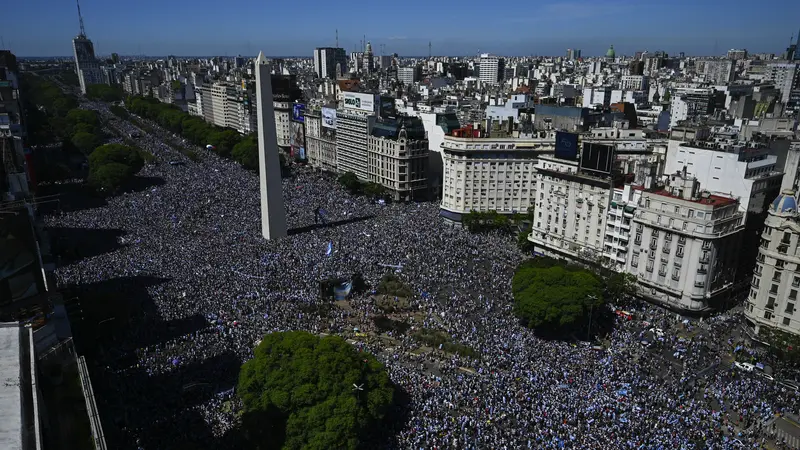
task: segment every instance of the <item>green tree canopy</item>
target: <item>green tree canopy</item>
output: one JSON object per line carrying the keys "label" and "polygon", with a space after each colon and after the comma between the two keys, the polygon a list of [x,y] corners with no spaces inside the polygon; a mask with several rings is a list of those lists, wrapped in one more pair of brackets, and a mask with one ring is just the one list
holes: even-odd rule
{"label": "green tree canopy", "polygon": [[246,168],[252,170],[258,169],[259,158],[258,149],[258,143],[256,137],[251,135],[243,139],[233,147],[231,155],[232,158]]}
{"label": "green tree canopy", "polygon": [[256,348],[254,358],[243,365],[240,374],[237,392],[242,401],[245,413],[243,419],[244,433],[257,449],[356,449],[363,445],[377,424],[385,418],[394,401],[394,388],[383,366],[371,354],[358,352],[342,338],[337,336],[318,337],[306,332],[293,331],[267,334]]}
{"label": "green tree canopy", "polygon": [[110,163],[119,163],[129,166],[132,175],[139,171],[143,167],[144,162],[138,150],[128,146],[120,144],[107,144],[99,147],[94,150],[89,157],[89,170],[93,171],[101,167]]}
{"label": "green tree canopy", "polygon": [[130,166],[115,162],[110,162],[90,171],[88,179],[90,185],[97,189],[109,192],[114,192],[120,188],[132,175]]}
{"label": "green tree canopy", "polygon": [[595,274],[579,267],[566,265],[565,263],[547,258],[535,258],[520,265],[513,278],[512,287],[515,303],[515,313],[530,327],[555,332],[564,332],[576,326],[581,326],[588,317],[590,309],[603,305],[603,283]]}
{"label": "green tree canopy", "polygon": [[68,112],[66,116],[67,121],[70,126],[74,127],[80,124],[86,124],[95,127],[99,126],[99,118],[97,112],[92,110],[73,109]]}
{"label": "green tree canopy", "polygon": [[123,93],[121,88],[117,86],[112,86],[104,84],[91,84],[86,86],[86,96],[91,99],[104,101],[107,102],[117,102],[123,100]]}
{"label": "green tree canopy", "polygon": [[82,131],[78,131],[72,136],[71,141],[76,148],[86,155],[91,154],[101,143],[101,139],[96,135],[90,132]]}
{"label": "green tree canopy", "polygon": [[356,194],[360,193],[362,188],[362,184],[355,173],[351,172],[345,172],[344,174],[340,175],[338,179],[339,183],[343,186],[352,194]]}
{"label": "green tree canopy", "polygon": [[606,279],[605,299],[619,307],[623,307],[636,297],[637,290],[637,280],[635,275],[623,272],[615,272]]}

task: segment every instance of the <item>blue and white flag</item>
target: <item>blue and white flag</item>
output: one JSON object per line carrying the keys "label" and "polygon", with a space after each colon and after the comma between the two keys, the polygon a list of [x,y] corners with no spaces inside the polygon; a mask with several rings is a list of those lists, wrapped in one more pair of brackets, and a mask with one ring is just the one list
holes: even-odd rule
{"label": "blue and white flag", "polygon": [[352,289],[352,282],[346,282],[334,288],[334,296],[337,301],[341,300],[345,300],[350,293]]}
{"label": "blue and white flag", "polygon": [[333,247],[332,242],[329,242],[327,246],[326,255],[326,256],[330,256],[331,255],[333,251]]}

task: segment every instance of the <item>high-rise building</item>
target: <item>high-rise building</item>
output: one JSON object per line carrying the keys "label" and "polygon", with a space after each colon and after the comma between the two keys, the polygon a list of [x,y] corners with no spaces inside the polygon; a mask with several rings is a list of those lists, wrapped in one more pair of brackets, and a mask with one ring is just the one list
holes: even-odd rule
{"label": "high-rise building", "polygon": [[100,65],[95,55],[93,43],[86,36],[79,3],[78,4],[78,11],[80,26],[80,34],[73,39],[74,56],[76,67],[76,72],[79,78],[79,82],[82,93],[86,94],[86,86],[93,84],[103,84],[103,74],[100,69]]}
{"label": "high-rise building", "polygon": [[362,69],[365,74],[371,74],[375,72],[375,63],[373,55],[372,47],[370,42],[367,42],[365,51],[363,56],[362,65]]}
{"label": "high-rise building", "polygon": [[258,124],[259,167],[262,222],[262,234],[265,239],[273,239],[287,236],[286,214],[282,196],[281,175],[273,106],[272,78],[270,68],[264,54],[260,52],[255,62],[256,82],[256,100]]}
{"label": "high-rise building", "polygon": [[412,67],[401,67],[397,69],[397,79],[405,85],[408,86],[413,85],[417,81],[416,76],[416,72],[417,72],[416,68]]}
{"label": "high-rise building", "polygon": [[768,64],[765,73],[765,80],[774,84],[776,89],[780,90],[781,94],[781,102],[785,103],[789,102],[792,91],[800,89],[800,62],[785,62]]}
{"label": "high-rise building", "polygon": [[322,47],[314,49],[314,69],[318,77],[322,78],[335,79],[347,73],[348,64],[346,52],[343,48]]}
{"label": "high-rise building", "polygon": [[496,84],[500,82],[505,68],[504,59],[497,56],[486,53],[480,55],[479,66],[479,78],[482,83],[491,84]]}
{"label": "high-rise building", "polygon": [[706,88],[679,88],[672,94],[670,108],[670,126],[675,127],[680,121],[687,120],[696,120],[713,113],[714,107],[715,90]]}
{"label": "high-rise building", "polygon": [[380,184],[392,194],[394,201],[410,201],[424,198],[427,193],[427,183],[429,152],[427,137],[422,120],[417,117],[399,116],[385,118],[375,123],[368,138],[368,168],[370,181]]}
{"label": "high-rise building", "polygon": [[343,92],[343,99],[336,112],[336,153],[337,171],[342,172],[353,172],[361,179],[365,181],[370,180],[368,162],[368,137],[376,121],[375,94],[352,92]]}
{"label": "high-rise building", "polygon": [[732,49],[727,52],[727,58],[733,60],[742,60],[747,59],[748,53],[746,49]]}

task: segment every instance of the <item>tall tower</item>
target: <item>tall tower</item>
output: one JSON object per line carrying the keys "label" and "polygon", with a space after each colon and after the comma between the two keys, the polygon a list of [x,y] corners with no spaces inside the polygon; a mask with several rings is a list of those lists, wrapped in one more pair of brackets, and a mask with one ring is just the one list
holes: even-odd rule
{"label": "tall tower", "polygon": [[262,236],[268,240],[287,236],[286,212],[283,201],[280,165],[278,150],[274,108],[271,81],[271,67],[264,56],[260,51],[255,63],[256,71],[256,93],[258,128],[259,163],[262,224]]}
{"label": "tall tower", "polygon": [[82,93],[86,94],[86,86],[93,84],[98,84],[103,83],[102,74],[96,58],[92,41],[86,37],[83,19],[78,1],[76,1],[78,10],[80,29],[80,34],[73,39],[73,47],[75,63],[80,86]]}

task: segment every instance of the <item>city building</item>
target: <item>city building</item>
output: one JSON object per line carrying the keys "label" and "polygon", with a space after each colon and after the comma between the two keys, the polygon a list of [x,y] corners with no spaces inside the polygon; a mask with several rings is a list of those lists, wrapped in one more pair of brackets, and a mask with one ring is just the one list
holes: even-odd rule
{"label": "city building", "polygon": [[[784,61],[784,62],[768,64],[765,74],[765,80],[774,84],[775,88],[779,90],[781,94],[781,102],[789,104],[792,99],[792,93],[800,90],[800,62],[794,62]],[[791,107],[792,108],[797,106],[793,101]]]}
{"label": "city building", "polygon": [[336,155],[336,130],[337,112],[335,106],[324,106],[320,108],[307,109],[305,115],[306,137],[306,147],[309,163],[311,166],[319,169],[336,173],[338,171]]}
{"label": "city building", "polygon": [[743,60],[747,59],[748,55],[748,51],[745,49],[732,49],[727,51],[727,58],[731,60]]}
{"label": "city building", "polygon": [[479,64],[479,78],[482,83],[489,84],[497,84],[503,80],[503,76],[505,69],[505,62],[503,58],[486,53],[480,55]]}
{"label": "city building", "polygon": [[29,152],[26,152],[23,146],[25,135],[25,130],[23,124],[23,110],[21,102],[17,60],[14,54],[7,50],[0,50],[0,154],[2,158],[2,167],[0,167],[0,202],[6,200],[10,201],[23,199],[30,195],[29,180],[34,180],[33,167],[28,161]]}
{"label": "city building", "polygon": [[370,132],[368,139],[368,168],[370,181],[380,184],[390,192],[394,200],[399,201],[422,200],[427,196],[428,153],[429,155],[428,141],[422,120],[416,117],[400,115],[395,118],[383,118],[375,123]]}
{"label": "city building", "polygon": [[643,91],[649,91],[649,77],[642,75],[623,75],[620,82],[620,87],[622,90]]}
{"label": "city building", "polygon": [[399,67],[397,70],[397,79],[405,85],[408,86],[412,85],[417,81],[417,69],[414,67]]}
{"label": "city building", "polygon": [[713,113],[715,102],[715,90],[712,88],[679,88],[672,94],[670,106],[670,126],[673,127],[686,120],[691,121],[698,120],[708,116]]}
{"label": "city building", "polygon": [[540,157],[535,167],[534,176],[535,202],[531,233],[528,238],[534,245],[534,251],[538,254],[597,264],[602,262],[609,207],[615,188],[621,185],[622,179],[609,172],[585,170],[579,160],[563,159],[548,154]]}
{"label": "city building", "polygon": [[271,83],[272,87],[274,104],[274,115],[276,126],[277,138],[278,146],[283,150],[288,152],[292,137],[291,120],[293,104],[303,99],[303,92],[298,88],[297,79],[295,75],[272,75]]}
{"label": "city building", "polygon": [[796,309],[800,287],[800,253],[798,249],[800,245],[800,213],[797,207],[798,201],[794,190],[785,190],[771,204],[760,238],[760,242],[756,265],[752,275],[751,287],[745,307],[745,317],[750,332],[764,335],[765,328],[774,329],[794,334],[800,334],[800,318],[794,315]]}
{"label": "city building", "polygon": [[103,74],[99,62],[96,58],[92,41],[85,36],[83,32],[71,40],[73,43],[74,59],[77,73],[80,85],[81,92],[85,94],[87,85],[104,84]]}
{"label": "city building", "polygon": [[705,62],[704,71],[704,78],[706,82],[715,84],[724,85],[731,83],[734,79],[736,65],[736,61],[732,59],[719,59],[717,60],[709,60]]}
{"label": "city building", "polygon": [[675,310],[701,312],[728,305],[731,300],[739,260],[743,226],[743,216],[736,199],[700,190],[700,182],[683,172],[669,174],[667,186],[643,191],[632,219],[633,242],[625,272],[636,275],[639,286],[638,294]]}
{"label": "city building", "polygon": [[345,49],[341,48],[324,47],[314,49],[314,69],[318,77],[322,78],[326,78],[334,80],[346,73],[348,68],[348,61]]}
{"label": "city building", "polygon": [[482,131],[467,127],[454,130],[443,138],[441,153],[443,166],[442,195],[440,214],[450,223],[461,224],[462,216],[473,211],[483,212],[496,211],[503,214],[524,213],[533,205],[535,190],[535,165],[539,158],[548,153],[552,154],[555,147],[554,135],[539,139],[528,139],[505,137],[486,137]]}
{"label": "city building", "polygon": [[336,111],[336,153],[337,171],[342,172],[354,172],[361,180],[370,180],[368,162],[368,138],[376,120],[375,94],[351,92],[343,92],[343,100]]}
{"label": "city building", "polygon": [[620,187],[615,187],[612,200],[608,209],[602,255],[603,265],[617,272],[625,272],[631,243],[631,223],[638,205],[643,190],[632,184],[625,184]]}

